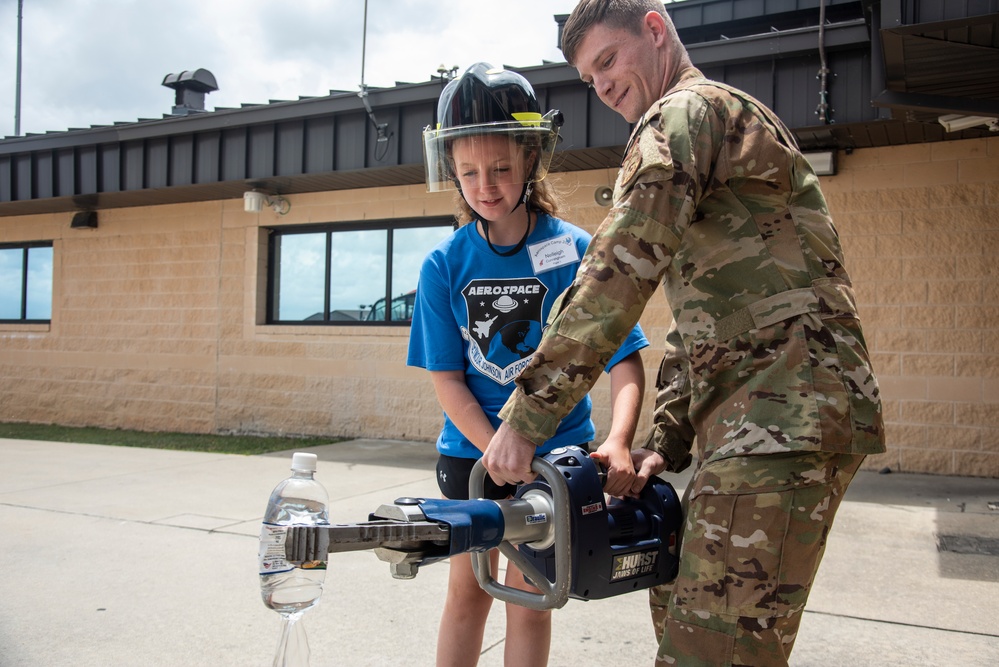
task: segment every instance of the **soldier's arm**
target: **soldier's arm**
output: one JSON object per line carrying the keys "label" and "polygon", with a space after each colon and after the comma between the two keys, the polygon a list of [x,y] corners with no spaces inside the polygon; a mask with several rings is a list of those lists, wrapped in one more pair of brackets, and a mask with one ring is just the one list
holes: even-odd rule
{"label": "soldier's arm", "polygon": [[[660,283],[696,208],[701,178],[689,161],[674,162],[668,137],[658,129],[659,122],[644,127],[626,155],[616,188],[614,206],[592,239],[573,285],[567,290],[533,360],[517,380],[518,385],[499,415],[514,431],[535,443],[542,443],[554,433],[560,420],[585,396],[612,355],[641,316],[647,302]],[[671,111],[687,128],[687,110]],[[692,141],[682,132],[681,143]]]}
{"label": "soldier's arm", "polygon": [[652,427],[641,449],[656,451],[663,459],[664,469],[674,472],[683,471],[691,462],[691,450],[695,434],[688,415],[691,395],[689,381],[689,361],[674,322],[667,335],[664,355],[656,382],[657,392]]}

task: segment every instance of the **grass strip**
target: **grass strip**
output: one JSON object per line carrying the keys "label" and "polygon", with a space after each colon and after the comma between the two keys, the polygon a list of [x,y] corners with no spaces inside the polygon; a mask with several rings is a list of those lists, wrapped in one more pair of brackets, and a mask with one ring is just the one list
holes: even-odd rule
{"label": "grass strip", "polygon": [[31,440],[39,440],[174,450],[251,455],[341,442],[344,438],[326,437],[309,437],[200,434],[162,432],[150,432],[90,427],[73,427],[43,424],[15,423],[0,423],[0,438]]}

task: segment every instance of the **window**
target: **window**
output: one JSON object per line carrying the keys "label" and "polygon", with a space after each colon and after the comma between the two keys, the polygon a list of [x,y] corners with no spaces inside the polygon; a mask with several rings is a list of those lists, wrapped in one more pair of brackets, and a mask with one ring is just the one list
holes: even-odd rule
{"label": "window", "polygon": [[21,244],[0,244],[0,322],[46,323],[51,320],[52,303],[53,249],[52,242],[34,242]]}
{"label": "window", "polygon": [[272,229],[269,244],[269,268],[267,318],[268,324],[407,324],[411,321],[420,266],[427,252],[453,232],[452,221],[447,218],[396,221]]}

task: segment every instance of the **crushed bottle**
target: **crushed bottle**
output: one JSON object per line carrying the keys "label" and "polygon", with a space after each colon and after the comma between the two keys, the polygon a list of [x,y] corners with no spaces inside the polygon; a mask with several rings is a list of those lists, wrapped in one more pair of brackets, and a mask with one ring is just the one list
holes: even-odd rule
{"label": "crushed bottle", "polygon": [[290,563],[285,557],[285,541],[288,525],[329,525],[328,495],[324,487],[314,477],[317,465],[317,455],[298,451],[292,458],[292,475],[278,484],[271,493],[262,523],[258,553],[261,594],[264,605],[282,615],[282,631],[274,661],[274,667],[300,667],[309,665],[308,643],[301,617],[303,613],[317,604],[322,594],[326,568],[326,561],[314,561],[298,564]]}

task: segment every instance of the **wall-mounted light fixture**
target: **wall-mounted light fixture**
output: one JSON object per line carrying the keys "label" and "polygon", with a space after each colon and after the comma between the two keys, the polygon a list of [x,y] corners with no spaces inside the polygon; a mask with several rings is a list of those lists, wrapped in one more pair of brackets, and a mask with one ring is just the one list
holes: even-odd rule
{"label": "wall-mounted light fixture", "polygon": [[999,132],[999,118],[978,116],[972,116],[957,114],[947,114],[938,117],[938,121],[948,133],[962,131],[983,125],[987,125],[989,130],[995,132]]}
{"label": "wall-mounted light fixture", "polygon": [[284,197],[256,189],[244,192],[244,211],[252,213],[259,213],[265,205],[271,207],[274,211],[280,215],[286,215],[290,210],[290,202]]}
{"label": "wall-mounted light fixture", "polygon": [[71,223],[71,228],[82,229],[96,229],[98,225],[97,211],[79,211],[74,214]]}
{"label": "wall-mounted light fixture", "polygon": [[594,200],[599,206],[606,207],[611,206],[613,195],[613,190],[607,186],[598,186],[594,192]]}
{"label": "wall-mounted light fixture", "polygon": [[823,176],[828,176],[835,175],[837,171],[836,158],[836,150],[827,150],[829,151],[803,152],[804,157],[808,161],[816,175]]}

